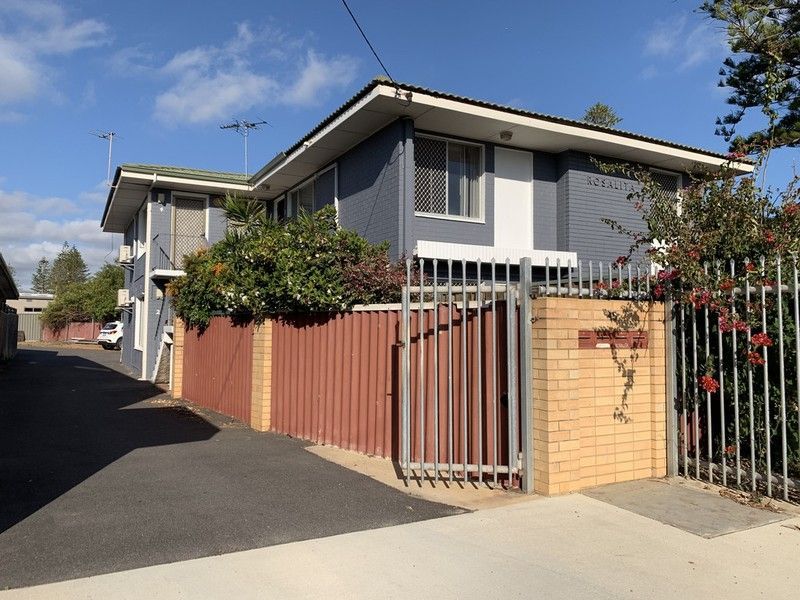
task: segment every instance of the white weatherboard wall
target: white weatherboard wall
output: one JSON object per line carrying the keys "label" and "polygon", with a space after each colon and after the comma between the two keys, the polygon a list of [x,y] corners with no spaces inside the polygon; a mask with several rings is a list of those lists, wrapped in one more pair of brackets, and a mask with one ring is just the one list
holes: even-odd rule
{"label": "white weatherboard wall", "polygon": [[513,150],[497,147],[495,151],[495,177],[494,200],[495,228],[494,243],[495,247],[514,248],[533,248],[532,226],[533,222],[533,156],[531,152]]}

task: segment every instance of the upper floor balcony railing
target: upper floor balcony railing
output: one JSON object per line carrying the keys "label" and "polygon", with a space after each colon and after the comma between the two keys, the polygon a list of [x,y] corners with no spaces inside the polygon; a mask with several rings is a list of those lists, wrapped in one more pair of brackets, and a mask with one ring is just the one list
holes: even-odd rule
{"label": "upper floor balcony railing", "polygon": [[151,243],[152,261],[152,269],[160,271],[178,271],[183,269],[184,257],[209,246],[206,236],[158,233],[154,236]]}

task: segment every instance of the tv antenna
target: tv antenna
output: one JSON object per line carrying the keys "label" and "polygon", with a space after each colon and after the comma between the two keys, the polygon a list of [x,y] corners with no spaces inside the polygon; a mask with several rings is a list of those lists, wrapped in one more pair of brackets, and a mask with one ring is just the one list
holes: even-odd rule
{"label": "tv antenna", "polygon": [[243,119],[234,119],[231,123],[220,125],[220,129],[224,129],[233,130],[242,135],[244,142],[244,158],[245,176],[249,176],[248,167],[248,138],[251,130],[260,130],[262,125],[270,125],[267,121],[263,120],[257,121],[250,121]]}
{"label": "tv antenna", "polygon": [[108,151],[107,174],[106,184],[109,188],[111,185],[111,180],[110,176],[111,170],[113,141],[117,134],[113,131],[94,131],[89,133],[97,138],[107,140],[108,142]]}

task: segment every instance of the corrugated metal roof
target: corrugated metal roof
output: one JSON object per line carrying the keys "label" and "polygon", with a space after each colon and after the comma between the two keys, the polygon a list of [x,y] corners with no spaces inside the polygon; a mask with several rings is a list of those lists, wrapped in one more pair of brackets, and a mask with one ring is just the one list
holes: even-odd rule
{"label": "corrugated metal roof", "polygon": [[121,170],[140,173],[160,175],[226,183],[247,184],[249,178],[242,173],[205,170],[176,166],[130,163],[121,164]]}
{"label": "corrugated metal roof", "polygon": [[[282,154],[289,155],[365,96],[374,88],[379,85],[395,85],[404,90],[460,102],[476,106],[498,110],[517,115],[529,117],[560,124],[578,127],[589,130],[605,132],[632,139],[649,142],[672,148],[694,152],[721,159],[728,159],[727,155],[718,152],[624,130],[596,125],[579,120],[556,116],[508,106],[500,104],[436,90],[402,82],[392,82],[385,77],[379,76],[370,81],[353,96],[334,111]],[[251,182],[261,177],[266,166],[251,177]],[[738,159],[745,163],[748,159]]]}

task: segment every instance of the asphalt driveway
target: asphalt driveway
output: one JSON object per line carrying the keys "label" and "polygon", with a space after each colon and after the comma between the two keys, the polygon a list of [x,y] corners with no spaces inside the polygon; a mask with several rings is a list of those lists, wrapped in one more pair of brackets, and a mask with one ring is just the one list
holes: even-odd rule
{"label": "asphalt driveway", "polygon": [[119,353],[92,349],[64,350],[23,348],[11,364],[0,368],[0,588],[18,587],[412,522],[455,514],[462,510],[413,498],[370,479],[326,461],[304,450],[305,443],[273,434],[255,432],[239,423],[207,411],[199,414],[171,401],[155,387],[128,377],[119,366]]}

